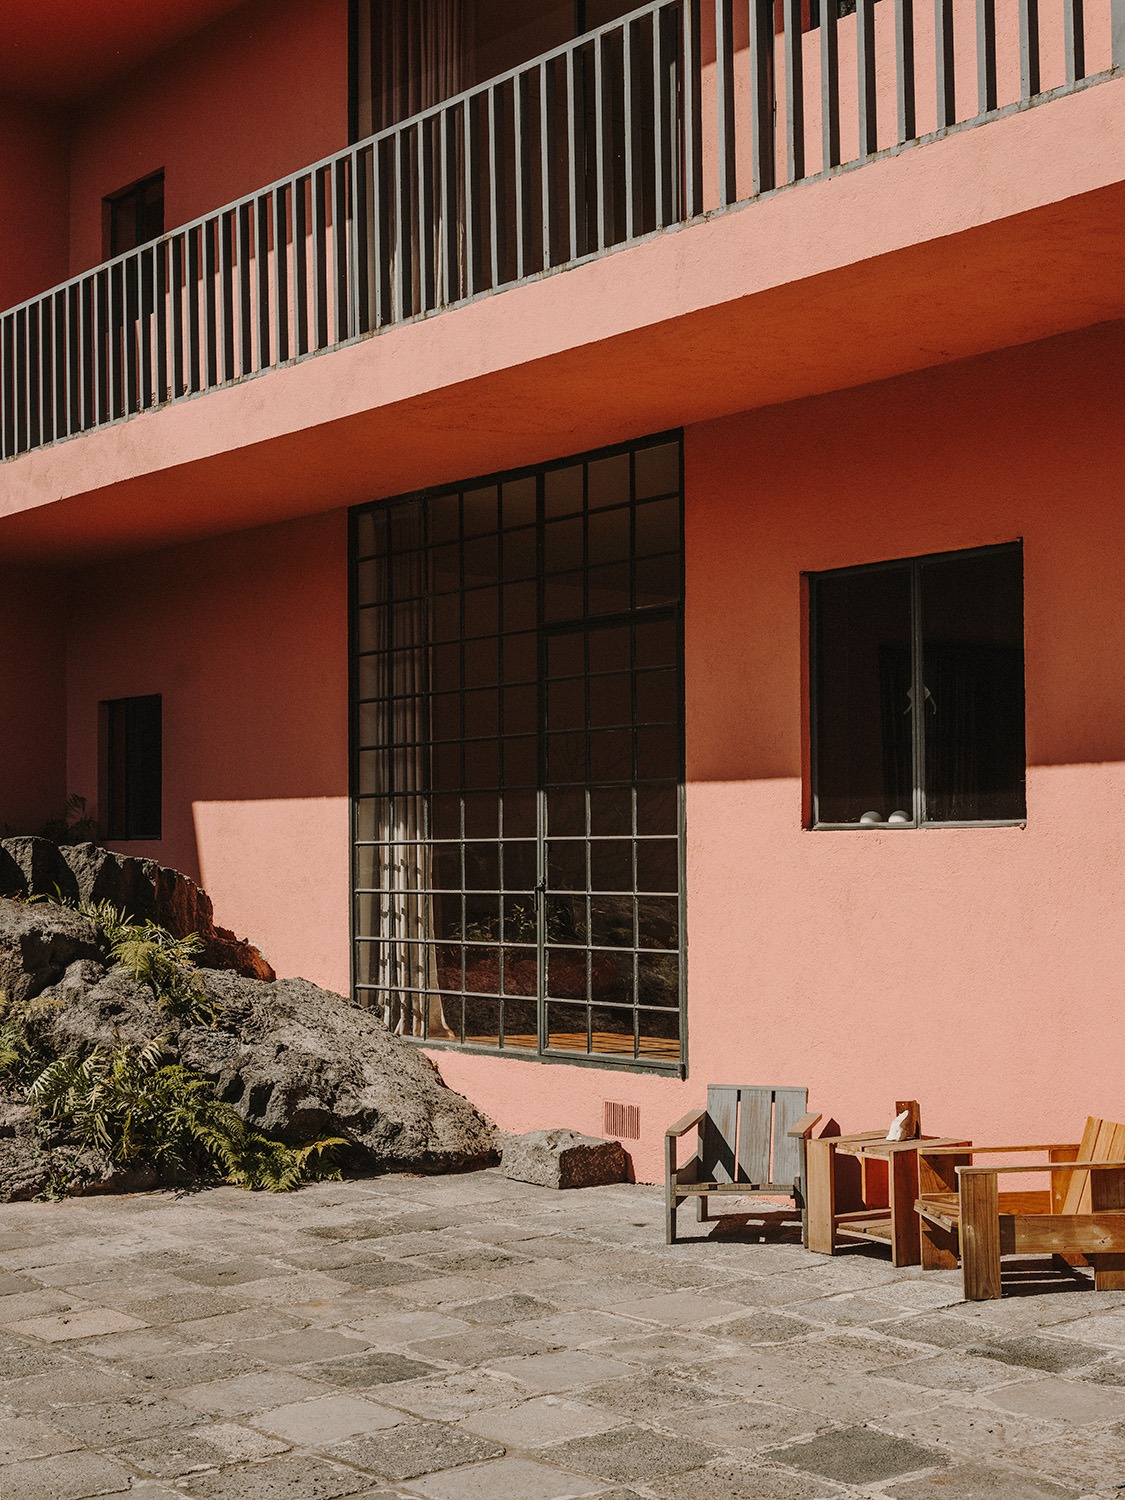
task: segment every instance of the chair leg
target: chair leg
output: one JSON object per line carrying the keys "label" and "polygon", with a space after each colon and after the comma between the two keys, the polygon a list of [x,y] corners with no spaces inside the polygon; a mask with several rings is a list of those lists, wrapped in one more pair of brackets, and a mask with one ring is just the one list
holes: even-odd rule
{"label": "chair leg", "polygon": [[673,1191],[671,1182],[666,1187],[665,1216],[665,1240],[667,1245],[675,1244],[677,1240],[676,1226],[676,1215],[679,1202]]}
{"label": "chair leg", "polygon": [[705,1195],[699,1195],[696,1200],[697,1207],[696,1214],[697,1222],[702,1223],[707,1222],[709,1218],[708,1207],[708,1197]]}
{"label": "chair leg", "polygon": [[960,1175],[960,1233],[964,1298],[969,1301],[1001,1298],[1001,1266],[997,1174],[993,1172],[971,1170]]}

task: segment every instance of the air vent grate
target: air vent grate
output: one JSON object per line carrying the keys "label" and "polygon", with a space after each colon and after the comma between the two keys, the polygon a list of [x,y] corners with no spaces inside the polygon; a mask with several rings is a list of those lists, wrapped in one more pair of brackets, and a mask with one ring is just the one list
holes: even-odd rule
{"label": "air vent grate", "polygon": [[607,1100],[604,1104],[604,1113],[603,1134],[608,1138],[622,1140],[638,1140],[640,1136],[640,1107]]}

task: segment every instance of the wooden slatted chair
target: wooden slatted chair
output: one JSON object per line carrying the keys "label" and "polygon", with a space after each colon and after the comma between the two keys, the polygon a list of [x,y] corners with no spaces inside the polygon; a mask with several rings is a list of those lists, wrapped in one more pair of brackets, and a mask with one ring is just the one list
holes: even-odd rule
{"label": "wooden slatted chair", "polygon": [[[922,1229],[922,1266],[932,1269],[955,1266],[960,1255],[965,1300],[981,1300],[1001,1297],[1001,1257],[1006,1254],[1051,1255],[1070,1264],[1092,1264],[1098,1290],[1125,1290],[1125,1125],[1090,1116],[1079,1143],[989,1147],[919,1148],[919,1195],[916,1205]],[[1050,1187],[1046,1190],[999,1192],[1000,1174],[1050,1172]],[[1047,1154],[1049,1163],[1031,1165],[977,1166],[972,1157],[1021,1152]]]}
{"label": "wooden slatted chair", "polygon": [[[666,1243],[676,1243],[676,1209],[689,1198],[696,1198],[699,1223],[707,1220],[709,1196],[791,1196],[802,1215],[805,1145],[820,1116],[807,1114],[807,1089],[740,1086],[710,1086],[707,1093],[707,1108],[690,1112],[666,1131]],[[699,1132],[696,1152],[687,1162],[677,1165],[677,1140],[694,1128]]]}

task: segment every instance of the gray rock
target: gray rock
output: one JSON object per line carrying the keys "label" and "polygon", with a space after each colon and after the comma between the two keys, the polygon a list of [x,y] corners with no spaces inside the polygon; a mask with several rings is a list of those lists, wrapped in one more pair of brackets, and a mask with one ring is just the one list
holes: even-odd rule
{"label": "gray rock", "polygon": [[59,847],[49,840],[30,836],[4,839],[0,846],[18,869],[23,879],[22,889],[12,893],[34,895],[62,901],[78,900],[78,884]]}
{"label": "gray rock", "polygon": [[582,1135],[568,1129],[554,1129],[505,1137],[502,1150],[502,1170],[508,1178],[557,1189],[611,1184],[626,1180],[627,1162],[625,1150],[620,1143]]}
{"label": "gray rock", "polygon": [[217,1027],[185,1029],[178,1041],[183,1062],[217,1081],[218,1090],[252,1125],[291,1140],[327,1133],[344,1135],[354,1146],[357,1159],[366,1169],[438,1172],[484,1165],[495,1158],[495,1128],[468,1100],[446,1087],[436,1068],[415,1044],[391,1034],[374,1014],[299,978],[264,985],[227,973],[202,971],[206,994],[221,1008]]}
{"label": "gray rock", "polygon": [[101,953],[93,925],[76,912],[49,902],[28,903],[3,899],[0,903],[0,993],[5,993],[13,1003],[33,998],[60,981],[71,965],[82,960],[99,961]]}

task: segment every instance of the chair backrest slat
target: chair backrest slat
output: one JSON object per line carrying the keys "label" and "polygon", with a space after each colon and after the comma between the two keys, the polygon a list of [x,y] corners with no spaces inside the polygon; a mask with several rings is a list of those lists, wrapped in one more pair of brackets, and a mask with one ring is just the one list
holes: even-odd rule
{"label": "chair backrest slat", "polygon": [[773,1132],[772,1181],[779,1184],[793,1184],[801,1175],[801,1141],[788,1137],[788,1132],[807,1111],[808,1089],[786,1088],[776,1090],[776,1097]]}
{"label": "chair backrest slat", "polygon": [[[1088,1117],[1076,1159],[1084,1161],[1109,1161],[1125,1159],[1125,1125],[1096,1117]],[[1092,1212],[1091,1175],[1087,1170],[1069,1174],[1068,1185],[1062,1211],[1067,1214],[1084,1214]]]}
{"label": "chair backrest slat", "polygon": [[707,1113],[700,1156],[700,1179],[718,1184],[746,1183],[748,1188],[769,1184],[790,1188],[800,1174],[800,1142],[788,1140],[787,1130],[807,1111],[807,1089],[754,1086],[712,1086],[708,1088]]}

